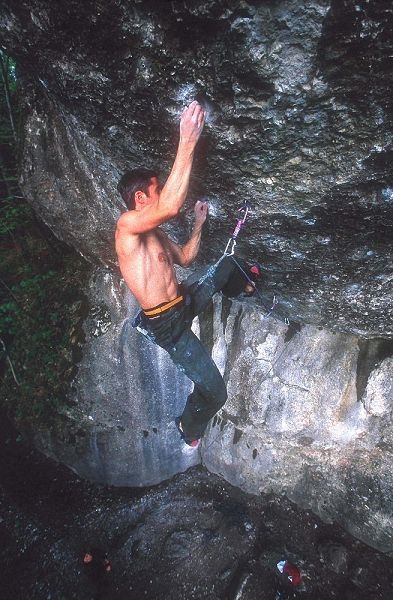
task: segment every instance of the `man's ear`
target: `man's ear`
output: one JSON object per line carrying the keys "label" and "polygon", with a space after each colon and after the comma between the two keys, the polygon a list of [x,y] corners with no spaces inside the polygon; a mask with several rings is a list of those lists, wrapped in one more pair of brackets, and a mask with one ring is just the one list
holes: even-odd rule
{"label": "man's ear", "polygon": [[139,190],[135,192],[135,202],[138,202],[140,205],[141,203],[143,204],[146,198],[146,194],[143,191]]}

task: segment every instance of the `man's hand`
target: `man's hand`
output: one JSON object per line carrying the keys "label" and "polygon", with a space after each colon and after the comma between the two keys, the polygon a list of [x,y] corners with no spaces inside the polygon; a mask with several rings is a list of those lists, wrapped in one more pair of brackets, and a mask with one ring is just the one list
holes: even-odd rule
{"label": "man's hand", "polygon": [[202,107],[197,101],[193,101],[187,108],[185,108],[182,114],[180,122],[180,142],[193,144],[194,145],[196,144],[202,132],[205,120],[205,112]]}
{"label": "man's hand", "polygon": [[197,201],[194,207],[195,221],[195,225],[199,225],[202,226],[206,219],[208,212],[208,206],[207,202]]}

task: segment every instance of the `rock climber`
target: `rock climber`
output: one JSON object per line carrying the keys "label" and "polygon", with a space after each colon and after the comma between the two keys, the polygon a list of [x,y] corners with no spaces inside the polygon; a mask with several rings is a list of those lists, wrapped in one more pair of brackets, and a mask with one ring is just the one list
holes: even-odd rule
{"label": "rock climber", "polygon": [[[207,269],[203,276],[192,284],[187,280],[179,285],[173,264],[187,267],[193,262],[199,251],[202,228],[208,213],[208,203],[199,201],[194,206],[195,221],[190,238],[182,247],[170,239],[159,226],[177,215],[185,202],[196,145],[204,127],[205,113],[201,105],[194,100],[183,112],[180,121],[180,137],[176,157],[168,179],[162,188],[155,172],[143,168],[126,172],[119,181],[118,189],[128,209],[118,219],[116,231],[116,249],[122,276],[141,307],[139,319],[153,341],[167,351],[175,364],[194,382],[194,389],[188,398],[182,415],[176,419],[176,425],[184,442],[190,446],[197,446],[211,418],[224,404],[227,398],[226,386],[214,362],[191,328],[194,317],[203,311],[215,293],[221,290],[229,296],[235,296],[243,291],[250,296],[255,289],[229,256],[225,256],[215,265]],[[255,265],[249,271],[250,279],[254,281],[261,275]]]}

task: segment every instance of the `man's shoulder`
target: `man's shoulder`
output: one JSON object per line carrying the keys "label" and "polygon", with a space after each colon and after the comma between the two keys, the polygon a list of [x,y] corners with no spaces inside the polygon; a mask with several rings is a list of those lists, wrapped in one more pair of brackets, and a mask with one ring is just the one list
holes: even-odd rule
{"label": "man's shoulder", "polygon": [[118,219],[117,222],[117,227],[123,227],[127,225],[127,223],[132,222],[134,218],[134,214],[132,214],[136,211],[130,210],[127,211],[122,213]]}
{"label": "man's shoulder", "polygon": [[157,240],[162,242],[169,237],[158,227],[152,229],[147,231],[139,231],[134,219],[135,219],[135,215],[128,213],[132,213],[135,211],[128,211],[120,216],[117,222],[116,229],[116,238],[118,242],[121,240],[127,240],[137,242],[143,242],[147,243],[151,240]]}
{"label": "man's shoulder", "polygon": [[121,214],[117,221],[116,226],[116,235],[138,235],[137,228],[135,227],[136,223],[136,218],[135,211],[130,210]]}
{"label": "man's shoulder", "polygon": [[133,215],[131,215],[132,211],[127,211],[120,216],[117,221],[115,233],[115,238],[116,248],[117,252],[124,252],[128,253],[131,246],[135,247],[139,242],[140,235],[134,231],[133,224]]}
{"label": "man's shoulder", "polygon": [[116,231],[117,235],[130,235],[138,237],[146,234],[150,234],[157,237],[162,236],[166,236],[166,234],[156,226],[155,227],[147,228],[144,226],[141,227],[141,216],[139,211],[134,210],[130,210],[121,214],[117,221],[116,227]]}

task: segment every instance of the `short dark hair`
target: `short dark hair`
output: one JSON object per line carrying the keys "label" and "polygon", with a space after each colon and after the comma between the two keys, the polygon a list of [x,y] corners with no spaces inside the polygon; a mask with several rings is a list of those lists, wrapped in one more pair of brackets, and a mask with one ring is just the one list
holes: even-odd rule
{"label": "short dark hair", "polygon": [[142,168],[138,168],[133,170],[125,172],[121,178],[117,186],[117,189],[126,205],[129,210],[135,210],[135,194],[137,191],[141,191],[147,194],[149,186],[153,177],[157,177],[157,171]]}

